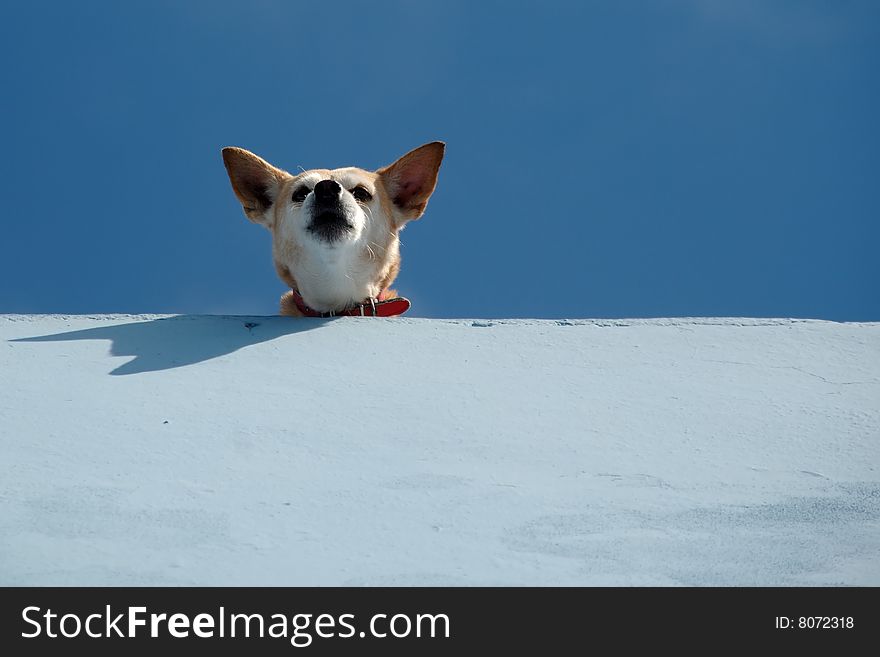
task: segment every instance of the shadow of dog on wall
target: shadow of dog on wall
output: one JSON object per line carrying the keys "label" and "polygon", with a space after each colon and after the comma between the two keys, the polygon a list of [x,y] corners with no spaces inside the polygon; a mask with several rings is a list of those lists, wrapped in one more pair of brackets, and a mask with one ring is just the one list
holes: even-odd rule
{"label": "shadow of dog on wall", "polygon": [[110,375],[124,375],[171,369],[195,364],[232,353],[244,347],[275,339],[287,335],[320,328],[335,319],[304,319],[293,322],[286,318],[275,317],[218,316],[180,315],[137,322],[129,322],[54,334],[9,340],[18,343],[51,342],[77,340],[110,340],[112,344],[110,353],[114,356],[134,356],[134,358],[113,370]]}

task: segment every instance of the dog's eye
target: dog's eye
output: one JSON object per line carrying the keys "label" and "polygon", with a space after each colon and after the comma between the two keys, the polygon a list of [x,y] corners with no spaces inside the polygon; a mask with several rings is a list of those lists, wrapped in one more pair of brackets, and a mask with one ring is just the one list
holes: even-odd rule
{"label": "dog's eye", "polygon": [[351,192],[354,197],[357,201],[365,203],[371,201],[373,197],[371,193],[364,187],[359,185],[352,189]]}
{"label": "dog's eye", "polygon": [[296,203],[302,203],[310,192],[311,191],[306,185],[302,185],[295,190],[292,194],[291,200]]}

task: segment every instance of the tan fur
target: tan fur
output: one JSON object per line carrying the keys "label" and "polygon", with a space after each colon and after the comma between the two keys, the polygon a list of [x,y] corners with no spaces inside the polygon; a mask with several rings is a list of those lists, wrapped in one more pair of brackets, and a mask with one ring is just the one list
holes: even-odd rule
{"label": "tan fur", "polygon": [[[292,194],[303,182],[332,179],[349,188],[355,183],[373,191],[373,201],[357,204],[363,209],[362,243],[358,243],[356,255],[347,263],[360,277],[354,283],[356,288],[371,290],[370,295],[391,294],[389,288],[400,270],[399,232],[407,222],[421,217],[436,186],[438,172],[444,153],[443,142],[433,142],[411,151],[393,163],[374,172],[352,167],[331,170],[313,169],[295,176],[274,166],[246,150],[233,147],[223,148],[223,158],[233,190],[249,219],[266,227],[272,234],[273,259],[278,276],[289,287],[300,290],[306,303],[321,311],[328,304],[359,303],[365,299],[340,299],[337,303],[321,296],[321,280],[308,279],[309,286],[299,287],[295,273],[310,256],[329,247],[302,237],[302,231],[291,225],[305,220],[291,199]],[[280,314],[290,316],[301,316],[290,291],[281,297]],[[335,291],[331,284],[328,294]]]}

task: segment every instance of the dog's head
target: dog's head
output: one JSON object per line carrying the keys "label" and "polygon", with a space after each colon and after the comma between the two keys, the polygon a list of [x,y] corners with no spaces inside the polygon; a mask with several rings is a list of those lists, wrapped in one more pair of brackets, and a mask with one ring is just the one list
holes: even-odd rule
{"label": "dog's head", "polygon": [[223,148],[223,159],[234,191],[248,219],[271,230],[276,271],[286,284],[299,291],[307,305],[318,311],[339,310],[385,292],[399,270],[399,232],[407,222],[421,217],[435,187],[444,149],[443,142],[432,142],[409,152],[392,164],[373,172],[351,167],[330,170],[314,169],[294,175],[275,167],[249,151],[233,147]]}

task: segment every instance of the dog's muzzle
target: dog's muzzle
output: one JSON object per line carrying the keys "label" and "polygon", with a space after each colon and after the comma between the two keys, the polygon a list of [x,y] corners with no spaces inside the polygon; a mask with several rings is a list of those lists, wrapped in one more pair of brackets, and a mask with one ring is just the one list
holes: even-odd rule
{"label": "dog's muzzle", "polygon": [[311,221],[307,228],[312,233],[329,242],[338,240],[354,227],[347,218],[342,202],[343,187],[333,180],[324,180],[317,183],[313,191],[314,195]]}

